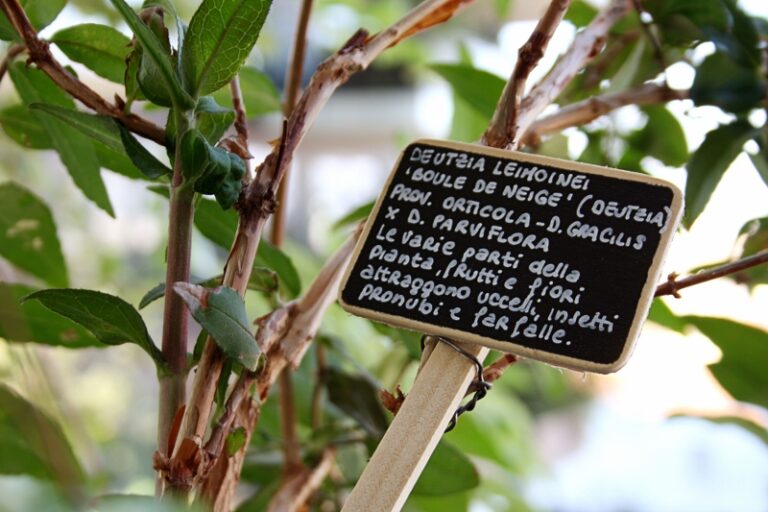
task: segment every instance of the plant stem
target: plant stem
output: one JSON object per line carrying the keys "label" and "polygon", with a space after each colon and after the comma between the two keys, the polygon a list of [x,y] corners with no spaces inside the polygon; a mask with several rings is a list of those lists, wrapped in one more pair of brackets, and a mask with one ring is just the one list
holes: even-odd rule
{"label": "plant stem", "polygon": [[29,60],[34,63],[55,82],[57,86],[92,110],[99,114],[111,117],[122,124],[131,131],[164,146],[166,134],[162,128],[145,119],[133,114],[125,113],[119,106],[111,104],[62,66],[53,56],[50,50],[48,42],[39,38],[35,29],[18,0],[0,0],[0,7],[3,11],[24,43],[29,53]]}
{"label": "plant stem", "polygon": [[[284,466],[283,471],[287,478],[298,469],[302,467],[300,447],[296,425],[297,420],[291,371],[286,368],[281,374],[278,382],[280,402],[280,412],[283,443]],[[303,0],[296,30],[292,57],[286,73],[286,85],[283,111],[286,118],[290,117],[293,112],[300,91],[306,51],[306,37],[309,20],[312,9],[313,0]],[[283,244],[285,233],[285,220],[287,208],[288,168],[279,185],[276,198],[277,204],[272,220],[271,241],[277,248]]]}
{"label": "plant stem", "polygon": [[[247,150],[249,141],[249,130],[244,102],[240,84],[239,75],[237,75],[230,81],[230,90],[235,116],[234,126],[237,134],[238,141],[243,148]],[[250,169],[249,171],[249,179],[250,177]]]}
{"label": "plant stem", "polygon": [[166,278],[165,283],[166,289],[163,320],[162,350],[167,366],[167,373],[160,376],[160,387],[158,421],[158,451],[164,455],[168,455],[169,434],[176,413],[185,403],[186,394],[185,390],[187,370],[187,341],[189,329],[189,315],[186,305],[179,295],[171,292],[175,282],[189,282],[190,272],[192,225],[194,210],[194,190],[184,183],[180,151],[180,136],[186,131],[189,121],[184,113],[177,113],[176,120],[179,135],[177,139],[170,195]]}
{"label": "plant stem", "polygon": [[[306,50],[306,37],[309,19],[312,10],[313,0],[303,0],[297,26],[291,60],[286,72],[285,83],[285,96],[283,108],[284,115],[287,119],[292,113],[299,96],[303,74]],[[277,194],[277,207],[272,219],[272,240],[274,244],[279,246],[282,242],[285,226],[286,207],[288,180],[284,177],[280,184]]]}
{"label": "plant stem", "polygon": [[639,86],[619,92],[596,96],[565,106],[553,113],[539,119],[532,123],[522,142],[523,145],[536,144],[541,135],[553,132],[559,132],[568,127],[584,125],[616,109],[629,105],[647,105],[661,103],[669,101],[687,99],[689,95],[689,90],[674,90],[665,85],[646,83]]}
{"label": "plant stem", "polygon": [[[425,0],[388,28],[373,37],[363,30],[358,31],[338,51],[319,66],[284,128],[281,144],[272,151],[259,166],[259,171],[244,192],[239,203],[240,222],[237,235],[229,256],[223,283],[243,293],[249,278],[261,233],[267,218],[274,212],[276,191],[286,168],[290,163],[297,147],[334,91],[355,73],[365,69],[384,51],[410,36],[449,19],[472,0]],[[216,386],[221,369],[221,355],[213,341],[209,339],[198,365],[193,388],[185,413],[180,439],[201,439],[205,435]],[[237,480],[242,463],[243,449],[235,455],[228,474],[206,479],[219,494],[231,492],[232,486],[224,487],[223,482]],[[283,352],[274,362],[268,358],[268,368],[282,370],[287,364],[286,356]],[[295,360],[300,360],[311,338],[301,337],[301,350],[296,351]],[[304,318],[300,316],[294,319],[299,325]],[[189,489],[192,484],[175,484]],[[234,280],[240,281],[242,285],[234,284]]]}
{"label": "plant stem", "polygon": [[327,366],[324,344],[320,343],[315,344],[316,362],[316,380],[312,395],[310,410],[310,416],[311,428],[315,430],[319,428],[321,424],[323,414],[322,407],[324,382],[326,378]]}
{"label": "plant stem", "polygon": [[286,478],[290,478],[292,474],[303,467],[301,456],[301,446],[298,438],[297,425],[297,419],[291,368],[286,368],[281,373],[278,382],[279,387],[280,423],[281,421],[282,443],[284,462],[283,473]]}
{"label": "plant stem", "polygon": [[526,43],[518,50],[518,58],[512,75],[507,83],[500,99],[489,127],[484,134],[482,142],[490,146],[499,148],[517,146],[519,139],[519,133],[517,119],[527,79],[530,74],[544,55],[549,42],[570,4],[570,0],[555,0],[550,3],[544,15],[540,20]]}
{"label": "plant stem", "polygon": [[678,290],[682,289],[732,274],[763,264],[768,263],[768,249],[733,262],[712,268],[676,281],[676,274],[670,274],[668,281],[658,286],[655,292],[655,296],[672,295],[679,298]]}
{"label": "plant stem", "polygon": [[576,75],[584,69],[601,51],[604,47],[608,31],[614,24],[626,14],[630,7],[630,0],[612,0],[606,8],[596,16],[589,25],[577,33],[570,47],[543,79],[534,86],[521,102],[520,111],[516,119],[519,139],[524,138],[531,125],[541,112],[545,108],[555,100]]}
{"label": "plant stem", "polygon": [[5,56],[0,63],[0,82],[4,78],[10,64],[16,57],[25,51],[25,46],[20,44],[14,43],[9,46],[6,52]]}

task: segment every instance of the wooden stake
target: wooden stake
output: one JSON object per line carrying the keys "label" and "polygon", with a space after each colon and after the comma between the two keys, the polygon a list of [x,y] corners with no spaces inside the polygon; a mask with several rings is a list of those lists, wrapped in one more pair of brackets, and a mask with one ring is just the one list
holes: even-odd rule
{"label": "wooden stake", "polygon": [[[465,395],[471,381],[476,378],[476,366],[447,345],[438,342],[422,367],[409,394],[384,436],[344,505],[342,512],[387,512],[400,510],[435,448],[456,409]],[[489,349],[478,345],[462,344],[463,348],[481,361],[487,356]]]}

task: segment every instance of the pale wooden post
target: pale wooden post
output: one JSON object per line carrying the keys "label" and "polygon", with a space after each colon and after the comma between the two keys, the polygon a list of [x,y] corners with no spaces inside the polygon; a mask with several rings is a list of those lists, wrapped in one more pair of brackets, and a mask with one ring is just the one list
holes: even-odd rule
{"label": "pale wooden post", "polygon": [[[465,395],[469,384],[476,377],[476,367],[470,360],[444,344],[438,343],[420,370],[413,387],[345,503],[342,512],[387,512],[401,509],[449,422],[451,417]],[[533,122],[545,107],[553,101],[577,73],[597,54],[610,27],[625,14],[632,4],[629,0],[615,0],[576,36],[570,49],[540,83],[529,92],[526,105],[522,105],[526,80],[546,49],[548,43],[570,4],[570,0],[552,0],[528,41],[520,50],[518,61],[499,102],[490,127],[481,140],[481,144],[501,148],[516,149]],[[490,350],[479,345],[462,344],[462,348],[482,361]],[[680,199],[677,195],[675,216],[679,215]],[[386,314],[378,319],[387,322]],[[452,338],[451,332],[442,334]]]}
{"label": "pale wooden post", "polygon": [[[465,395],[471,381],[476,378],[476,367],[468,358],[464,357],[448,346],[438,342],[421,369],[413,386],[344,505],[342,512],[383,512],[400,510],[435,448],[456,409]],[[489,349],[475,344],[461,344],[462,348],[481,361],[487,356]]]}

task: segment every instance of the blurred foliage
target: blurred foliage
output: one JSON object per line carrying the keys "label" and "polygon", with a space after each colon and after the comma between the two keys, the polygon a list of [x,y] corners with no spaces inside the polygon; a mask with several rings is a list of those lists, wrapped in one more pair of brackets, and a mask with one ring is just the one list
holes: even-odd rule
{"label": "blurred foliage", "polygon": [[[120,377],[111,367],[148,376],[161,357],[149,333],[157,327],[157,309],[148,306],[166,292],[160,281],[165,257],[163,243],[148,253],[112,251],[77,227],[94,214],[83,206],[83,198],[112,216],[116,173],[136,184],[149,216],[159,216],[167,206],[169,173],[175,149],[190,134],[182,155],[196,171],[196,240],[209,248],[219,269],[236,235],[237,213],[229,207],[235,200],[245,163],[216,144],[232,132],[233,115],[227,82],[238,73],[250,119],[281,111],[281,97],[269,62],[286,58],[286,31],[266,21],[261,42],[253,49],[269,8],[268,2],[248,3],[249,17],[232,10],[210,27],[204,21],[214,2],[183,1],[145,1],[143,18],[122,0],[22,0],[37,29],[55,23],[63,8],[89,22],[42,32],[66,56],[69,69],[86,77],[89,71],[118,85],[127,110],[167,119],[165,148],[144,143],[108,118],[84,112],[40,70],[18,57],[8,70],[16,98],[5,98],[0,113],[4,158],[0,188],[0,254],[14,278],[0,284],[0,332],[11,354],[23,343],[33,343],[51,350],[129,344],[115,356],[83,350],[71,373],[111,363],[82,394],[96,393]],[[690,148],[677,116],[663,105],[642,107],[637,125],[623,131],[602,120],[574,129],[586,143],[577,160],[647,173],[655,162],[687,171],[685,224],[689,229],[704,210],[724,173],[746,148],[757,172],[768,185],[768,132],[764,115],[768,80],[765,69],[768,22],[748,15],[735,0],[644,0],[645,14],[631,13],[609,33],[604,51],[578,75],[556,102],[561,105],[663,79],[666,69],[679,63],[696,72],[689,94],[693,105],[719,109],[722,121],[697,148]],[[95,448],[79,430],[81,421],[109,430],[95,418],[80,419],[75,413],[50,414],[36,386],[22,386],[24,394],[0,385],[0,472],[19,489],[31,487],[30,499],[7,510],[75,510],[89,502],[97,510],[179,510],[176,505],[133,494],[132,484],[148,495],[150,445],[154,420],[144,404],[149,379],[134,376],[124,387],[124,418],[146,430],[144,443],[122,439],[114,432],[102,433]],[[350,316],[332,306],[316,344],[294,374],[302,460],[311,464],[328,444],[336,447],[338,474],[323,484],[310,506],[339,508],[392,418],[382,407],[379,392],[406,382],[415,374],[421,352],[418,334]],[[529,511],[519,489],[538,462],[531,441],[537,416],[586,401],[588,393],[558,369],[523,361],[507,372],[491,393],[442,440],[405,506],[405,511],[463,511],[480,502],[489,510]],[[488,16],[460,16],[453,23],[389,51],[378,65],[407,69],[415,76],[425,71],[450,85],[454,104],[451,139],[476,141],[487,126],[506,79],[479,68],[466,45],[459,44],[457,61],[426,64],[435,41],[461,39],[462,31],[473,31],[487,38]],[[228,291],[216,291],[217,318],[195,317],[213,335],[234,330],[240,333],[226,354],[254,369],[259,360],[249,340],[251,319],[302,293],[302,277],[315,275],[321,262],[303,245],[284,251],[262,241],[245,307]],[[723,359],[709,367],[715,379],[737,400],[766,408],[768,332],[727,319],[675,315],[659,298],[652,305],[650,320],[682,334],[695,329],[718,345]],[[322,0],[316,6],[309,61],[313,64],[343,43],[358,26],[380,31],[414,5],[414,1]],[[277,489],[283,465],[278,400],[266,400],[244,464],[243,481],[249,494],[238,510],[264,510]],[[768,222],[764,216],[743,226],[735,243],[734,260],[768,249]],[[553,134],[528,151],[569,158],[569,135]],[[588,1],[574,0],[565,18],[578,29],[588,24],[598,12]],[[751,287],[768,283],[768,266],[759,266],[728,277]],[[339,219],[332,229],[343,230],[364,219],[373,206],[368,202]],[[40,164],[55,153],[72,180],[64,186]],[[743,426],[766,440],[766,429],[745,418],[712,419]],[[65,287],[73,283],[120,291],[122,298],[100,291],[76,289],[43,290],[43,286]],[[510,7],[510,0],[497,0],[492,7],[493,31]],[[5,16],[0,13],[0,40],[18,39]],[[230,450],[244,440],[239,434],[226,439]],[[87,414],[114,414],[123,404]],[[81,390],[56,390],[60,400]],[[210,287],[219,276],[195,281]],[[56,199],[45,204],[36,189]],[[30,364],[29,375],[45,375]],[[214,34],[223,45],[209,45]],[[225,375],[241,370],[231,364]],[[73,243],[59,242],[64,232]]]}

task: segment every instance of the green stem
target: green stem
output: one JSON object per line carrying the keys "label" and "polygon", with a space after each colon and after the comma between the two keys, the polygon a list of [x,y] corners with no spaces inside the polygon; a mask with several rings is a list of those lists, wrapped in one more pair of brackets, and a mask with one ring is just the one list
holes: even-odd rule
{"label": "green stem", "polygon": [[192,121],[188,114],[176,110],[177,141],[170,195],[169,228],[167,255],[166,288],[163,323],[162,350],[168,369],[159,379],[160,386],[158,424],[158,452],[170,456],[174,447],[168,448],[172,424],[177,411],[184,405],[186,397],[185,389],[187,372],[187,346],[189,322],[189,314],[183,300],[172,290],[175,282],[189,282],[190,272],[192,225],[194,210],[194,190],[184,183],[180,153],[180,139]]}

